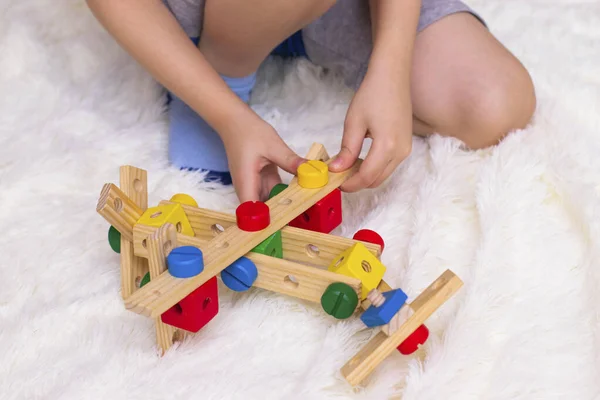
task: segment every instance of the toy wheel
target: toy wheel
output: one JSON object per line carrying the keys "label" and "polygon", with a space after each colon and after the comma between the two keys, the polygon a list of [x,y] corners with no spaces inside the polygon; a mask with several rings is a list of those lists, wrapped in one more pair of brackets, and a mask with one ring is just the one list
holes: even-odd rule
{"label": "toy wheel", "polygon": [[350,317],[356,309],[359,301],[357,293],[348,285],[340,282],[336,282],[328,286],[321,298],[321,305],[326,313],[338,319],[345,319]]}
{"label": "toy wheel", "polygon": [[119,231],[115,228],[111,225],[108,231],[108,238],[109,244],[112,250],[117,253],[119,254],[121,250],[121,235]]}
{"label": "toy wheel", "polygon": [[424,325],[422,325],[418,328],[397,347],[397,349],[401,354],[405,355],[409,355],[413,353],[417,350],[419,346],[425,343],[429,335],[429,329]]}
{"label": "toy wheel", "polygon": [[361,229],[354,234],[353,239],[369,243],[376,244],[381,246],[382,253],[385,245],[383,238],[376,232],[372,230],[366,229]]}

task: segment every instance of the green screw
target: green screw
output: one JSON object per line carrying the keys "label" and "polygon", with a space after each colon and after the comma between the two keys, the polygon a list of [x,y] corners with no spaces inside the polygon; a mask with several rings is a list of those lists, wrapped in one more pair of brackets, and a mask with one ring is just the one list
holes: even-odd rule
{"label": "green screw", "polygon": [[111,226],[108,231],[108,238],[109,244],[112,250],[119,254],[120,254],[121,248],[121,235],[119,231],[115,228]]}
{"label": "green screw", "polygon": [[350,317],[356,309],[358,305],[358,295],[348,284],[337,282],[328,286],[321,298],[321,305],[326,313],[338,319],[345,319]]}

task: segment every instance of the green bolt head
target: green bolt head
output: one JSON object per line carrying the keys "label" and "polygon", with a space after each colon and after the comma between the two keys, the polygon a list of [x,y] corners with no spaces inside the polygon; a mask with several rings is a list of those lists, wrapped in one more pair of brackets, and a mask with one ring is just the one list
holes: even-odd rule
{"label": "green bolt head", "polygon": [[109,244],[112,250],[119,254],[120,254],[121,248],[121,235],[119,231],[115,228],[112,225],[109,229],[108,234],[108,238]]}
{"label": "green bolt head", "polygon": [[321,298],[321,305],[326,313],[338,319],[345,319],[350,317],[356,309],[359,301],[357,293],[348,284],[337,282],[328,286]]}
{"label": "green bolt head", "polygon": [[270,199],[276,196],[288,187],[288,185],[286,184],[280,183],[278,184],[277,184],[272,188],[270,193],[269,195],[269,199]]}

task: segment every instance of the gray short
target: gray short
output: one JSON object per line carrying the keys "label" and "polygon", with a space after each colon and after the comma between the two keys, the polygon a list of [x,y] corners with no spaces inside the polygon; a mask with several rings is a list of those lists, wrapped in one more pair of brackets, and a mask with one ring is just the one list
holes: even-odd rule
{"label": "gray short", "polygon": [[[347,85],[355,89],[359,86],[365,75],[372,48],[371,26],[368,0],[338,0],[335,5],[322,16],[304,28],[302,34],[304,45],[307,55],[311,61],[326,68],[338,70],[342,75]],[[206,0],[162,0],[175,16],[187,34],[192,38],[198,38],[201,34],[204,7]],[[418,27],[419,32],[438,20],[448,15],[460,12],[469,12],[484,23],[482,19],[469,7],[460,0],[422,0],[421,12]]]}

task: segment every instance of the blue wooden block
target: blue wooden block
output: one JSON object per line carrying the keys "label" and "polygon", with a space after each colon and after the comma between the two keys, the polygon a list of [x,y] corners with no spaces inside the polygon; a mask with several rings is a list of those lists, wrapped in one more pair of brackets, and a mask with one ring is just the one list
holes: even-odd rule
{"label": "blue wooden block", "polygon": [[360,318],[367,327],[371,328],[387,324],[406,302],[408,296],[400,289],[397,289],[382,293],[386,300],[379,308],[372,305],[362,314]]}
{"label": "blue wooden block", "polygon": [[246,257],[241,257],[221,272],[221,277],[223,282],[229,289],[240,292],[248,290],[254,283],[258,275],[257,269],[254,263]]}
{"label": "blue wooden block", "polygon": [[195,276],[201,273],[204,268],[203,259],[203,255],[200,249],[192,246],[183,246],[174,249],[167,257],[167,262],[169,273],[173,276],[179,278],[187,278]]}

